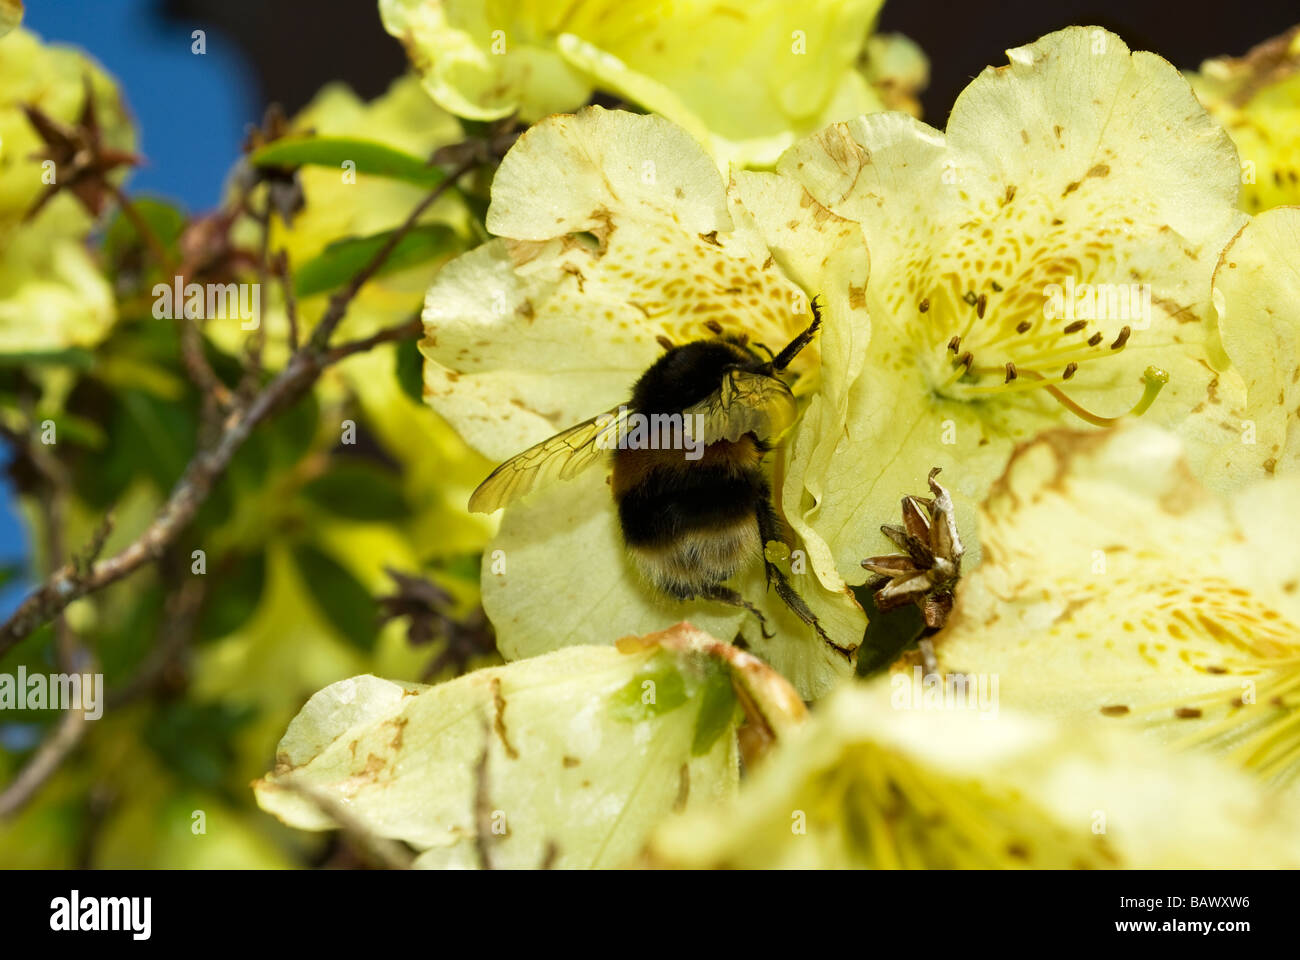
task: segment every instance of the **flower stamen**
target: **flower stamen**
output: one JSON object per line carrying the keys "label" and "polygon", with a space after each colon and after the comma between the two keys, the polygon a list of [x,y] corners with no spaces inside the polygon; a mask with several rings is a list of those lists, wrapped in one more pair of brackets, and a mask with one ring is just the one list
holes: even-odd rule
{"label": "flower stamen", "polygon": [[[1123,415],[1106,417],[1095,414],[1083,407],[1055,386],[1056,382],[1031,369],[1019,370],[1009,363],[1004,373],[1008,376],[1003,385],[981,387],[973,386],[966,389],[969,394],[995,394],[1024,391],[1043,388],[1069,411],[1087,422],[1097,426],[1106,427],[1114,426],[1126,417],[1143,415],[1154,401],[1169,379],[1168,373],[1154,366],[1147,367],[1144,373],[1144,392],[1135,405]],[[1061,381],[1069,379],[1077,369],[1077,364],[1071,363],[1061,377]],[[1003,372],[993,368],[977,368],[971,369],[972,373],[986,373]],[[1012,385],[1011,381],[1017,378],[1021,373],[1033,380]]]}

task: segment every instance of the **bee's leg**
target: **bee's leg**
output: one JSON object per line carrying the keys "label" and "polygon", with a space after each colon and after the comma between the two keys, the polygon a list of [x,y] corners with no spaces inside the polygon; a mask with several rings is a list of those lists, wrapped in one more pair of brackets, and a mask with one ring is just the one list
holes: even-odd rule
{"label": "bee's leg", "polygon": [[798,353],[814,338],[822,321],[818,297],[813,297],[810,306],[814,318],[812,323],[789,343],[781,351],[769,364],[774,371],[783,371],[790,364]]}
{"label": "bee's leg", "polygon": [[[775,564],[768,560],[764,551],[764,562],[768,586],[775,589],[778,595],[792,612],[815,630],[820,639],[845,656],[849,656],[849,651],[830,640],[822,627],[818,618],[791,585],[781,569]],[[760,538],[764,548],[769,541],[786,542],[784,525],[771,503],[769,497],[760,504],[757,514]]]}
{"label": "bee's leg", "polygon": [[760,629],[765,639],[770,639],[776,635],[768,632],[767,620],[759,609],[734,590],[719,584],[715,584],[701,589],[695,594],[698,598],[722,603],[733,606],[744,608],[755,616],[759,622]]}

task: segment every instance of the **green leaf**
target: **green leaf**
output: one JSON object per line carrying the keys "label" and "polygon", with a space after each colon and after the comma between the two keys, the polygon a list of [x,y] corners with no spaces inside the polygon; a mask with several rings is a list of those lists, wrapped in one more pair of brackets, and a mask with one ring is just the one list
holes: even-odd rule
{"label": "green leaf", "polygon": [[181,701],[162,708],[156,720],[145,727],[144,739],[168,768],[183,779],[207,788],[218,788],[235,760],[233,744],[235,733],[255,717],[256,709],[248,705],[217,702],[201,704]]}
{"label": "green leaf", "polygon": [[396,475],[363,462],[336,460],[328,471],[313,479],[302,488],[303,495],[313,503],[343,518],[362,521],[397,521],[410,514]]}
{"label": "green leaf", "polygon": [[[169,253],[175,253],[178,241],[186,222],[186,215],[182,210],[167,201],[143,196],[132,197],[132,207]],[[121,268],[123,259],[128,251],[145,243],[134,223],[119,211],[111,221],[104,235],[104,252],[108,263],[112,265],[114,272]]]}
{"label": "green leaf", "polygon": [[399,180],[431,189],[444,181],[446,174],[440,167],[429,165],[420,158],[377,142],[359,138],[341,137],[301,137],[275,141],[253,152],[248,159],[254,166],[275,167],[295,167],[303,165],[326,166],[342,172],[345,161],[355,163],[355,172]]}
{"label": "green leaf", "polygon": [[101,620],[87,640],[93,640],[107,688],[111,690],[129,683],[159,641],[159,629],[163,614],[164,588],[156,582],[147,586],[138,586],[128,594],[124,591],[120,604],[126,608]]}
{"label": "green leaf", "polygon": [[424,404],[423,391],[424,384],[423,375],[423,358],[418,346],[418,340],[412,339],[399,341],[396,346],[395,355],[395,374],[399,385],[405,394],[417,403]]}
{"label": "green leaf", "polygon": [[21,368],[39,364],[64,365],[79,369],[90,369],[94,362],[94,354],[90,351],[78,346],[59,350],[14,352],[0,354],[0,366]]}
{"label": "green leaf", "polygon": [[434,562],[437,567],[449,576],[475,585],[479,584],[481,576],[482,556],[481,552],[470,552],[438,559]]}
{"label": "green leaf", "polygon": [[[396,231],[386,231],[365,237],[349,238],[331,243],[317,256],[298,269],[295,276],[295,291],[298,296],[305,297],[329,291],[346,283],[370,262]],[[375,274],[390,274],[456,252],[460,246],[458,235],[448,226],[441,224],[426,224],[414,228],[404,235]]]}
{"label": "green leaf", "polygon": [[638,722],[673,711],[685,703],[690,695],[685,680],[676,663],[667,658],[660,657],[630,681],[610,699],[614,716],[621,720]]}
{"label": "green leaf", "polygon": [[162,490],[170,490],[181,475],[194,447],[197,430],[197,419],[192,411],[184,406],[163,401],[151,394],[138,390],[128,390],[121,395],[129,424],[136,433],[145,457],[144,467]]}
{"label": "green leaf", "polygon": [[351,644],[368,652],[374,648],[378,633],[376,604],[369,592],[349,571],[327,554],[308,544],[299,544],[294,550],[294,556],[304,584],[323,615]]}
{"label": "green leaf", "polygon": [[200,640],[211,640],[225,636],[235,631],[251,617],[261,601],[266,575],[266,558],[264,550],[249,555],[233,554],[222,558],[215,569],[209,569],[208,576],[213,578],[214,586],[207,593],[198,626]]}
{"label": "green leaf", "polygon": [[692,742],[692,756],[702,756],[708,754],[717,740],[730,728],[736,715],[737,701],[729,670],[714,661],[709,661],[706,667],[706,676]]}
{"label": "green leaf", "polygon": [[861,586],[851,588],[869,620],[858,654],[856,673],[858,677],[866,677],[886,668],[909,646],[920,639],[926,628],[922,613],[916,605],[910,604],[882,612],[875,606],[874,591]]}

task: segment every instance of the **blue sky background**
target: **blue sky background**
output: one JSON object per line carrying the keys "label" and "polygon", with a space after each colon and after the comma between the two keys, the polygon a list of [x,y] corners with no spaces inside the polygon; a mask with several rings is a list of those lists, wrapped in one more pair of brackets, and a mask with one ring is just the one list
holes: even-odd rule
{"label": "blue sky background", "polygon": [[[169,22],[158,14],[154,0],[28,0],[23,24],[47,41],[74,45],[88,52],[118,79],[138,126],[140,149],[149,162],[135,171],[127,186],[132,191],[164,195],[191,210],[209,209],[218,203],[225,177],[238,155],[246,124],[260,116],[260,92],[239,48],[211,29],[207,29],[205,55],[193,55],[191,32],[205,25]],[[0,481],[0,564],[9,565],[27,554],[26,536],[18,518],[13,491],[6,474]],[[28,584],[12,584],[0,594],[0,615],[7,615],[21,599]]]}

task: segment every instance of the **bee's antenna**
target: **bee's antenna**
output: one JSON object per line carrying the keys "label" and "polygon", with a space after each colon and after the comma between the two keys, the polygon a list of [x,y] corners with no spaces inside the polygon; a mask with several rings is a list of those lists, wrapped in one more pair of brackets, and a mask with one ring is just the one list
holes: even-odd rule
{"label": "bee's antenna", "polygon": [[813,340],[821,324],[821,314],[818,302],[820,295],[813,297],[810,304],[814,319],[812,323],[792,340],[781,352],[772,359],[770,365],[773,370],[779,372],[785,369],[793,360],[801,350]]}

